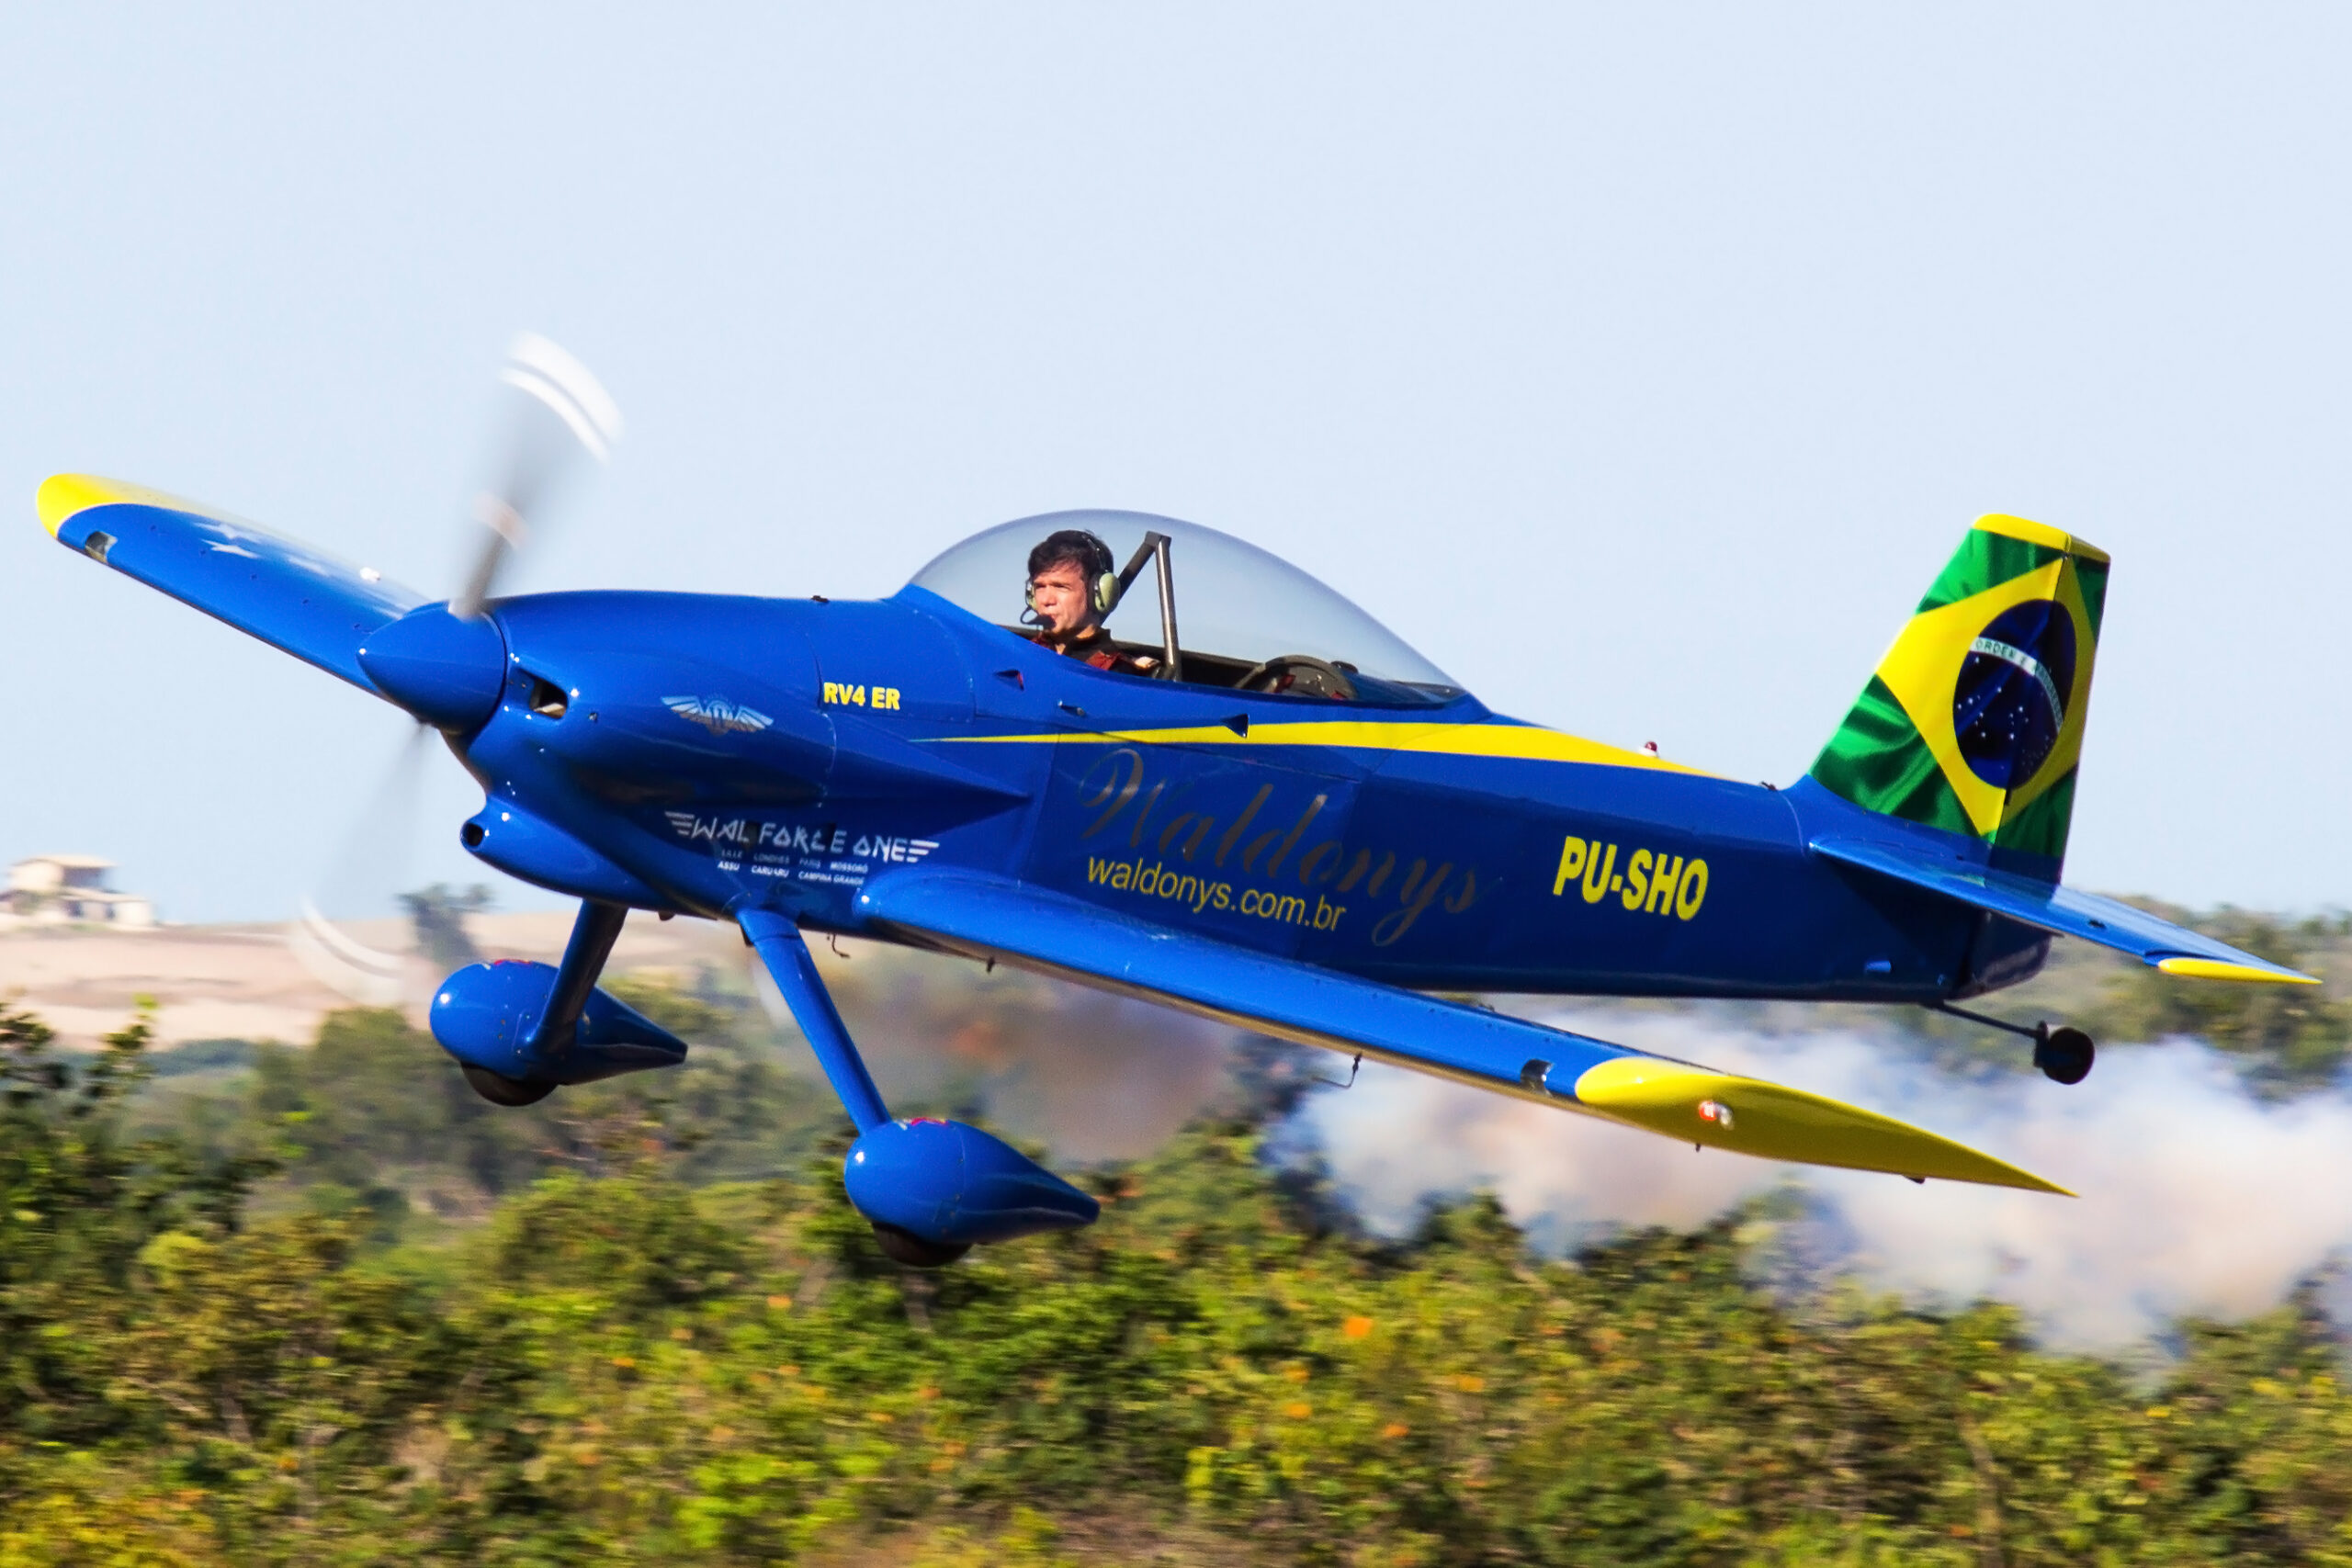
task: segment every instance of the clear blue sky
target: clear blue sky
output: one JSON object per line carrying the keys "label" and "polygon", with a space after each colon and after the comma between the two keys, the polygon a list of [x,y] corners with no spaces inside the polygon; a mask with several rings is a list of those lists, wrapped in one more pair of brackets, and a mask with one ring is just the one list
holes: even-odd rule
{"label": "clear blue sky", "polygon": [[[517,327],[545,331],[597,368],[630,419],[620,455],[514,584],[886,593],[947,542],[1004,517],[1080,504],[1166,511],[1241,534],[1326,577],[1502,710],[1759,780],[1801,773],[1971,517],[2008,510],[2086,536],[2116,556],[2069,877],[2106,889],[2291,907],[2352,901],[2345,643],[2347,219],[2352,13],[2326,7],[1271,6],[12,7],[0,21],[0,500],[3,857],[58,849],[107,854],[175,919],[277,917],[335,850],[401,737],[401,721],[366,697],[59,549],[37,527],[31,492],[48,471],[92,468],[207,500],[443,591],[452,583],[503,346]],[[424,872],[462,874],[463,777],[441,757]]]}

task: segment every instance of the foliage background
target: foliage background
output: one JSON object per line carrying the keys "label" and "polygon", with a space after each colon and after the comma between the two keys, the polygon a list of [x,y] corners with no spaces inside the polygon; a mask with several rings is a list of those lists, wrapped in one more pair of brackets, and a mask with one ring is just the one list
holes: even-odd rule
{"label": "foliage background", "polygon": [[[0,1563],[989,1562],[1773,1563],[2352,1562],[2352,1404],[2318,1283],[2250,1323],[2178,1323],[2158,1354],[2126,1362],[2046,1352],[2006,1307],[1924,1311],[1824,1273],[1805,1255],[1794,1197],[1765,1200],[1694,1232],[1624,1234],[1561,1259],[1539,1256],[1488,1195],[1435,1206],[1412,1235],[1371,1236],[1311,1159],[1266,1157],[1315,1066],[1266,1042],[1240,1042],[1211,1106],[1149,1155],[1085,1170],[1106,1212],[1091,1231],[985,1250],[935,1276],[888,1264],[840,1193],[841,1120],[747,1001],[707,975],[615,982],[696,1045],[690,1069],[569,1091],[520,1113],[476,1102],[431,1042],[390,1012],[337,1013],[305,1048],[212,1043],[154,1054],[135,1021],[96,1056],[69,1061],[34,1017],[0,1016]],[[2188,1030],[2230,1049],[2266,1093],[2287,1097],[2332,1081],[2346,1047],[2341,1005],[2324,996],[2290,1015],[2269,994],[2199,989],[2070,959],[2014,1006],[2062,1001],[2115,1038]],[[1037,1030],[1067,1001],[1007,982],[876,964],[842,982],[859,1007]],[[2271,955],[2330,967],[2344,930],[2227,914],[2211,922]],[[1928,1041],[1958,1071],[2016,1071],[2015,1056],[1937,1022]],[[916,1097],[923,1108],[979,1113],[988,1073],[975,1066]]]}

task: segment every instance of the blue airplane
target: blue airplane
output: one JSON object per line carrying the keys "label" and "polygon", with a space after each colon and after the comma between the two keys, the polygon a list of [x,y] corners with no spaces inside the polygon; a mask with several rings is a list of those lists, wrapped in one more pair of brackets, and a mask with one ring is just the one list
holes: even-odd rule
{"label": "blue airplane", "polygon": [[[39,516],[58,542],[385,699],[438,732],[485,795],[459,839],[485,864],[581,902],[561,962],[473,964],[447,976],[431,1007],[432,1032],[481,1094],[513,1106],[571,1085],[682,1062],[686,1045],[595,986],[629,910],[733,921],[772,975],[858,1133],[844,1168],[849,1196],[900,1262],[937,1267],[974,1246],[1091,1223],[1095,1201],[988,1133],[953,1121],[893,1119],[825,990],[803,932],[853,933],[1029,970],[1711,1147],[1777,1159],[2063,1193],[2054,1183],[1921,1129],[1826,1098],[1539,1025],[1428,992],[1769,998],[1955,1006],[2036,974],[2055,934],[2102,944],[2173,974],[2242,981],[2316,982],[2137,909],[2059,885],[2109,562],[2083,541],[2015,516],[1977,520],[1807,775],[1784,788],[1735,781],[1498,715],[1340,594],[1275,557],[1213,529],[1134,512],[1071,512],[1007,523],[950,547],[891,597],[870,603],[629,591],[490,595],[535,483],[518,481],[484,507],[490,549],[463,591],[444,602],[208,508],[109,479],[61,474],[40,487]],[[551,344],[526,339],[509,376],[593,447],[611,432],[592,381]],[[1081,604],[1080,638],[1041,611],[1033,549],[1056,536],[1081,543],[1054,568]],[[2037,1063],[2062,1083],[2088,1073],[2094,1045],[2079,1030],[1978,1021],[2033,1036]]]}

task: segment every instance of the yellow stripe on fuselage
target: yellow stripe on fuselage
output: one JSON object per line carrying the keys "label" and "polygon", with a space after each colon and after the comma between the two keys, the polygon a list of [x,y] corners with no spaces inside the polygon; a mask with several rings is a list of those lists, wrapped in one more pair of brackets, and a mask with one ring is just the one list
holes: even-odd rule
{"label": "yellow stripe on fuselage", "polygon": [[1245,735],[1223,725],[1097,732],[1043,732],[1028,734],[936,738],[964,743],[1036,744],[1284,745],[1405,751],[1430,754],[1572,762],[1645,769],[1705,776],[1704,772],[1653,756],[1532,726],[1333,720],[1251,725]]}
{"label": "yellow stripe on fuselage", "polygon": [[37,490],[36,508],[44,528],[54,537],[67,519],[95,506],[123,503],[143,504],[203,514],[203,510],[190,502],[141,486],[96,476],[75,474],[57,474],[44,480]]}

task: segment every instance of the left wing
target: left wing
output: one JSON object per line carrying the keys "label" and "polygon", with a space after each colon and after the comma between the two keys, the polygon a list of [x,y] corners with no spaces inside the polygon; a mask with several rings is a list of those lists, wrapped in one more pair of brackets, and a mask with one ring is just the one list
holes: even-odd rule
{"label": "left wing", "polygon": [[1563,1109],[1577,1111],[1683,1141],[1768,1158],[2063,1193],[2064,1188],[1910,1124],[1804,1091],[1636,1052],[1559,1030],[1274,957],[1108,912],[1073,898],[972,872],[906,869],[875,877],[859,896],[859,908],[880,925],[926,943],[1154,1001],[1245,1028],[1393,1064]]}

